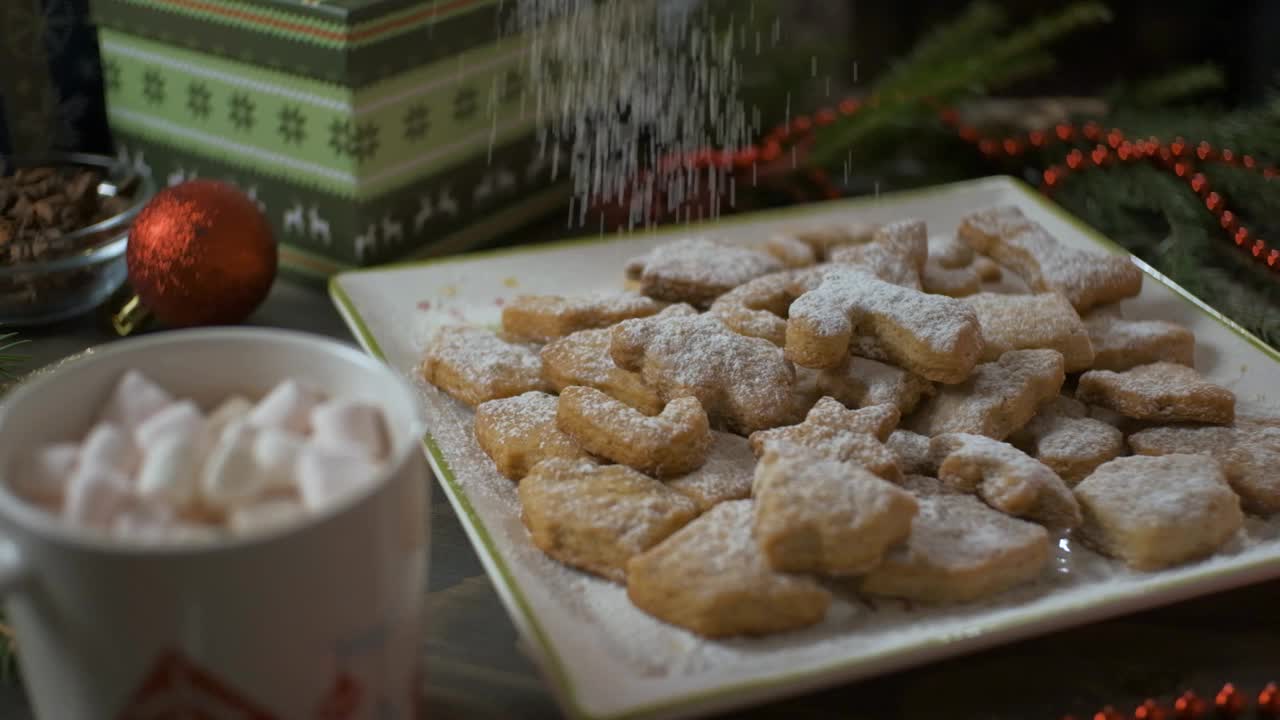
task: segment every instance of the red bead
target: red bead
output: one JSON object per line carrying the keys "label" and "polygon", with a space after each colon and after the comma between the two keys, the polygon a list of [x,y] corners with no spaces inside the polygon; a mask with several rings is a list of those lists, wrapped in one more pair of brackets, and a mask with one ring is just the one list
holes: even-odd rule
{"label": "red bead", "polygon": [[1176,720],[1201,720],[1204,716],[1206,710],[1206,706],[1203,700],[1196,696],[1192,691],[1188,690],[1181,695],[1175,702],[1174,707]]}
{"label": "red bead", "polygon": [[1071,125],[1065,124],[1058,124],[1055,128],[1055,132],[1058,138],[1063,141],[1068,141],[1074,136],[1074,129]]}
{"label": "red bead", "polygon": [[792,120],[792,129],[798,132],[807,132],[812,126],[812,120],[807,116],[801,115]]}
{"label": "red bead", "polygon": [[1125,716],[1113,707],[1109,705],[1094,714],[1092,720],[1125,720]]}
{"label": "red bead", "polygon": [[1101,136],[1101,129],[1097,122],[1090,121],[1085,123],[1082,129],[1082,133],[1086,139],[1092,142],[1097,142]]}
{"label": "red bead", "polygon": [[1190,170],[1190,165],[1183,162],[1176,162],[1174,165],[1175,174],[1179,177],[1186,177]]}
{"label": "red bead", "polygon": [[1268,179],[1276,177],[1277,173],[1277,169],[1273,167],[1268,167],[1263,170],[1263,176]]}
{"label": "red bead", "polygon": [[1169,146],[1171,153],[1176,157],[1181,157],[1185,150],[1185,141],[1179,137],[1173,141]]}
{"label": "red bead", "polygon": [[1047,186],[1052,187],[1058,184],[1064,171],[1058,166],[1052,166],[1044,171],[1043,176],[1044,184]]}
{"label": "red bead", "polygon": [[1028,140],[1031,146],[1039,148],[1045,144],[1047,137],[1045,131],[1036,130],[1030,132],[1028,135]]}
{"label": "red bead", "polygon": [[856,99],[850,98],[846,98],[837,105],[840,112],[846,115],[852,115],[859,109],[860,103]]}
{"label": "red bead", "polygon": [[958,134],[961,139],[967,142],[974,143],[978,141],[979,137],[977,129],[971,126],[963,126],[958,130]]}
{"label": "red bead", "polygon": [[1243,709],[1243,699],[1233,684],[1227,682],[1220,691],[1215,695],[1214,703],[1220,715],[1229,718],[1237,716]]}
{"label": "red bead", "polygon": [[736,164],[741,167],[749,166],[758,160],[759,150],[756,146],[748,146],[737,153],[735,160]]}
{"label": "red bead", "polygon": [[1158,148],[1158,153],[1161,163],[1167,166],[1171,165],[1173,162],[1173,156],[1171,150],[1168,148],[1162,146]]}
{"label": "red bead", "polygon": [[[1280,270],[1280,250],[1276,249],[1272,249],[1267,258],[1267,263],[1269,267]],[[1280,715],[1280,699],[1273,693],[1272,700],[1268,705],[1268,711],[1275,715]],[[1262,704],[1260,703],[1258,708],[1262,709]]]}
{"label": "red bead", "polygon": [[1250,239],[1251,234],[1247,228],[1243,227],[1239,227],[1234,234],[1234,241],[1238,246],[1242,246]]}
{"label": "red bead", "polygon": [[1196,152],[1197,157],[1202,160],[1209,160],[1214,153],[1211,146],[1207,142],[1203,141],[1197,145]]}
{"label": "red bead", "polygon": [[978,149],[983,155],[990,156],[994,155],[998,150],[998,146],[995,140],[984,138],[978,144]]}
{"label": "red bead", "polygon": [[1251,250],[1254,257],[1260,257],[1262,253],[1265,249],[1266,245],[1264,241],[1258,238],[1255,242]]}
{"label": "red bead", "polygon": [[836,117],[836,112],[829,108],[823,108],[816,113],[815,119],[818,126],[825,126],[835,121]]}
{"label": "red bead", "polygon": [[1133,715],[1134,720],[1166,720],[1168,714],[1165,708],[1161,706],[1153,699],[1147,699],[1142,704],[1135,708]]}
{"label": "red bead", "polygon": [[1237,223],[1237,219],[1234,213],[1230,210],[1226,210],[1222,214],[1219,219],[1220,224],[1223,229],[1228,231],[1233,232]]}
{"label": "red bead", "polygon": [[1011,156],[1019,155],[1023,150],[1022,142],[1014,138],[1008,138],[1003,141],[1002,146],[1005,153]]}
{"label": "red bead", "polygon": [[1124,140],[1124,136],[1119,129],[1112,129],[1107,136],[1107,144],[1114,149],[1118,147]]}
{"label": "red bead", "polygon": [[781,148],[778,142],[774,140],[769,140],[763,149],[762,158],[765,162],[770,162],[778,157],[781,153]]}
{"label": "red bead", "polygon": [[945,108],[940,114],[940,118],[943,123],[949,126],[955,126],[959,120],[959,113],[953,108]]}
{"label": "red bead", "polygon": [[1078,149],[1072,149],[1067,155],[1065,159],[1067,166],[1071,169],[1078,169],[1083,164],[1084,156],[1082,152]]}
{"label": "red bead", "polygon": [[1110,152],[1106,146],[1102,145],[1099,145],[1090,153],[1090,157],[1095,165],[1101,165],[1108,159]]}
{"label": "red bead", "polygon": [[1117,157],[1122,161],[1127,161],[1136,156],[1134,145],[1125,140],[1116,147]]}
{"label": "red bead", "polygon": [[1208,184],[1207,178],[1201,173],[1197,173],[1191,177],[1190,184],[1192,190],[1198,194],[1202,194],[1207,190]]}
{"label": "red bead", "polygon": [[1236,159],[1235,154],[1232,150],[1228,149],[1221,150],[1220,157],[1223,163],[1234,163]]}
{"label": "red bead", "polygon": [[1216,192],[1210,192],[1205,199],[1205,204],[1208,209],[1216,214],[1223,209],[1224,200],[1220,194]]}
{"label": "red bead", "polygon": [[1254,169],[1256,166],[1256,159],[1249,155],[1244,155],[1241,159],[1243,166],[1248,169]]}

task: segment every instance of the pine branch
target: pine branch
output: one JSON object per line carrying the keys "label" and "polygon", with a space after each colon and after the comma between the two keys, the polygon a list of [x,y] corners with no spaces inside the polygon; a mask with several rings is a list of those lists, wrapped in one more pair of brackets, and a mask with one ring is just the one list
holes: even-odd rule
{"label": "pine branch", "polygon": [[865,139],[879,129],[914,118],[919,122],[932,113],[931,103],[950,103],[959,97],[989,91],[1052,68],[1052,58],[1043,49],[1045,45],[1084,26],[1107,21],[1112,17],[1106,6],[1097,2],[1087,1],[1074,3],[1058,13],[1041,19],[993,43],[983,36],[983,43],[974,43],[971,34],[976,28],[989,27],[997,18],[979,5],[968,14],[929,36],[887,77],[873,86],[871,94],[878,104],[824,131],[810,153],[815,164],[831,166],[852,145]]}
{"label": "pine branch", "polygon": [[990,37],[1004,29],[1007,19],[1002,8],[988,2],[979,0],[968,7],[965,13],[958,18],[935,29],[919,41],[908,57],[896,63],[878,82],[878,91],[887,92],[912,87],[933,73],[938,65],[967,54],[977,47],[989,41]]}
{"label": "pine branch", "polygon": [[1144,107],[1153,107],[1182,101],[1190,97],[1221,89],[1226,85],[1226,79],[1221,69],[1212,63],[1181,68],[1163,76],[1136,86],[1130,94],[1135,104]]}

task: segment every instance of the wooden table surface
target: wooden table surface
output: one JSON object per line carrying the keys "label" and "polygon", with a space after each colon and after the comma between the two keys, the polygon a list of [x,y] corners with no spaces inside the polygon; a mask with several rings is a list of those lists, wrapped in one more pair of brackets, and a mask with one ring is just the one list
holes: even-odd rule
{"label": "wooden table surface", "polygon": [[[1007,720],[1056,719],[1068,713],[1086,718],[1106,703],[1128,711],[1151,694],[1168,699],[1187,687],[1209,696],[1227,680],[1255,693],[1267,681],[1280,679],[1280,582],[1273,582],[1073,630],[773,704],[734,717],[765,718],[841,718],[845,720]],[[433,484],[431,559],[427,594],[425,709],[432,720],[460,718],[555,718],[560,713],[529,659],[521,652],[514,628],[442,492]],[[324,292],[280,281],[252,323],[297,329],[353,341]],[[55,361],[111,338],[86,320],[27,334],[32,367]],[[0,684],[0,719],[27,720],[32,717],[18,682]]]}

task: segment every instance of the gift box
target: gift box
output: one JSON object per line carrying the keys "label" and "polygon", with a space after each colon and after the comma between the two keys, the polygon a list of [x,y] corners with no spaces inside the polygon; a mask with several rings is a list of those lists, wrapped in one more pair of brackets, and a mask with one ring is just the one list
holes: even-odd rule
{"label": "gift box", "polygon": [[312,276],[411,256],[454,252],[472,247],[562,205],[568,191],[551,183],[553,152],[533,141],[534,114],[525,94],[526,38],[502,33],[514,3],[482,0],[92,0],[93,14],[98,24],[109,120],[120,157],[171,185],[195,177],[232,180],[256,200],[271,221],[280,243],[283,269]]}
{"label": "gift box", "polygon": [[110,146],[101,86],[101,70],[95,31],[88,21],[88,0],[17,0],[0,3],[0,154],[40,155],[52,150],[71,150],[96,153],[108,152]]}

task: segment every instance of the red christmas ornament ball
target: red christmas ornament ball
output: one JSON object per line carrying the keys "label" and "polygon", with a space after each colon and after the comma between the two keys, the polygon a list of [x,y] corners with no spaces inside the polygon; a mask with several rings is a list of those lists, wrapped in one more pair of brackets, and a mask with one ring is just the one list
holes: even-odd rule
{"label": "red christmas ornament ball", "polygon": [[127,248],[128,277],[141,302],[160,322],[172,327],[241,323],[266,298],[277,271],[277,247],[267,220],[254,201],[229,183],[209,180],[192,180],[161,190],[148,203],[133,222]]}

